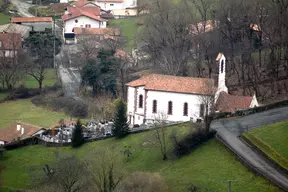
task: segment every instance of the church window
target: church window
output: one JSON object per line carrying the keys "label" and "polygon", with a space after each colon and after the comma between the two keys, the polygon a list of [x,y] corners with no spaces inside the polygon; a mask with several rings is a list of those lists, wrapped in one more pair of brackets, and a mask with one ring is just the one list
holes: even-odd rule
{"label": "church window", "polygon": [[200,112],[199,116],[202,117],[204,117],[204,104],[200,104]]}
{"label": "church window", "polygon": [[157,113],[157,100],[153,100],[152,112],[155,113]]}
{"label": "church window", "polygon": [[141,95],[143,94],[139,95],[139,108],[143,108],[143,95]]}
{"label": "church window", "polygon": [[224,71],[224,60],[222,60],[221,63],[221,73],[225,72]]}
{"label": "church window", "polygon": [[171,115],[172,115],[173,108],[173,104],[172,101],[169,101],[168,104],[168,114]]}
{"label": "church window", "polygon": [[184,116],[188,116],[188,103],[186,102],[184,103],[183,114]]}

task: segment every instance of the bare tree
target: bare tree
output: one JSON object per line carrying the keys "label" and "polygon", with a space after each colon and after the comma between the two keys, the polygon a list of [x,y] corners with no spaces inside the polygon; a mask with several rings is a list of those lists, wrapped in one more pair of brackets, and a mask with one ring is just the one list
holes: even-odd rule
{"label": "bare tree", "polygon": [[157,139],[157,143],[160,148],[161,154],[162,154],[162,158],[163,160],[167,160],[168,159],[167,152],[167,143],[168,137],[167,128],[164,126],[166,125],[168,116],[163,112],[158,112],[156,116],[155,114],[154,121],[154,126],[156,127],[160,127],[155,130],[155,138]]}
{"label": "bare tree", "polygon": [[124,177],[124,175],[123,171],[121,167],[121,163],[119,155],[117,152],[109,148],[102,148],[98,150],[93,152],[92,153],[93,157],[93,161],[86,161],[89,169],[92,175],[92,180],[95,185],[96,191],[99,192],[113,192],[114,190]]}
{"label": "bare tree", "polygon": [[0,41],[0,78],[2,82],[2,86],[3,88],[7,88],[8,90],[12,90],[21,77],[21,63],[26,61],[24,60],[25,56],[23,52],[22,53],[21,42],[21,38],[20,34],[16,34],[10,33],[12,34],[2,34],[4,39]]}
{"label": "bare tree", "polygon": [[[50,191],[57,192],[72,192],[89,191],[91,188],[91,178],[85,164],[84,164],[75,157],[71,156],[72,157],[66,157],[59,160],[55,165],[50,168],[47,164],[43,169],[45,173],[44,176],[45,177],[37,175],[37,186],[35,191],[46,192]],[[38,181],[40,177],[40,182]]]}
{"label": "bare tree", "polygon": [[[210,124],[212,120],[212,116],[214,115],[216,109],[215,102],[215,94],[217,89],[214,85],[214,81],[210,80],[212,81],[206,81],[205,85],[202,88],[205,95],[199,95],[198,98],[200,102],[204,108],[204,127],[207,133],[209,132],[210,128]],[[201,108],[200,110],[202,110]]]}
{"label": "bare tree", "polygon": [[164,0],[156,0],[153,5],[149,7],[151,14],[148,15],[145,21],[141,36],[141,40],[147,45],[149,53],[153,59],[156,66],[160,67],[164,73],[172,75],[187,75],[187,63],[190,56],[191,55],[190,50],[192,45],[190,32],[189,25],[191,22],[191,16],[192,15],[188,14],[190,10],[185,1],[181,1],[176,5],[170,1]]}
{"label": "bare tree", "polygon": [[115,192],[157,192],[164,192],[168,191],[168,189],[163,179],[160,175],[156,173],[136,172],[135,172],[126,177],[118,186],[115,190]]}

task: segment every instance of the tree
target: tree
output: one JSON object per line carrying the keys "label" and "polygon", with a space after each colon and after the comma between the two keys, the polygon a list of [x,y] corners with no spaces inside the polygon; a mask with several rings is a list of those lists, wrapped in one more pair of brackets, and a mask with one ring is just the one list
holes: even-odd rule
{"label": "tree", "polygon": [[157,192],[164,192],[168,191],[168,188],[163,179],[160,175],[156,173],[136,172],[129,175],[122,181],[119,184],[114,191],[117,192]]}
{"label": "tree", "polygon": [[164,112],[160,112],[156,115],[154,119],[154,126],[160,128],[157,128],[155,132],[155,136],[157,140],[158,145],[160,148],[160,149],[162,156],[162,160],[166,160],[168,159],[167,152],[167,141],[168,139],[167,130],[165,126],[166,125],[166,121],[168,117]]}
{"label": "tree", "polygon": [[92,156],[92,161],[86,161],[87,166],[92,176],[92,182],[94,183],[96,191],[99,192],[114,192],[114,191],[117,186],[121,181],[125,175],[125,174],[122,169],[122,164],[120,160],[120,158],[117,152],[110,148],[102,148],[98,150],[93,152],[92,151],[93,158]]}
{"label": "tree", "polygon": [[200,102],[204,107],[204,125],[205,131],[207,134],[210,130],[210,125],[213,119],[213,116],[215,113],[216,108],[215,103],[215,96],[217,88],[214,85],[214,81],[211,79],[210,81],[206,81],[206,82],[202,88],[205,95],[199,95],[198,98]]}
{"label": "tree", "polygon": [[118,62],[113,56],[115,52],[114,51],[101,49],[98,53],[97,59],[92,59],[88,60],[87,64],[84,66],[81,72],[82,82],[83,84],[92,86],[94,95],[102,93],[106,93],[108,92],[114,94],[112,95],[116,95],[117,79],[116,81]]}
{"label": "tree", "polygon": [[[54,44],[53,46],[54,38],[54,37],[52,33],[47,33],[43,34],[39,33],[36,33],[31,35],[26,39],[24,43],[24,47],[27,49],[31,56],[32,56],[33,60],[32,62],[27,62],[25,68],[26,66],[26,71],[28,75],[32,76],[38,83],[38,86],[40,90],[42,89],[42,85],[43,81],[45,78],[46,68],[53,67],[53,56],[54,58],[53,52]],[[60,52],[61,42],[58,38],[55,38],[55,54],[58,54]]]}
{"label": "tree", "polygon": [[36,184],[35,191],[40,192],[71,192],[92,191],[90,186],[92,186],[90,173],[86,165],[74,156],[62,158],[53,165],[51,166],[47,165],[42,169],[46,172],[40,172],[43,174],[39,175],[39,170],[36,174],[33,172],[36,181],[35,186]]}
{"label": "tree", "polygon": [[0,78],[2,82],[2,89],[6,88],[11,91],[15,86],[17,82],[21,79],[21,67],[22,63],[25,63],[25,58],[26,58],[23,52],[22,53],[21,42],[21,34],[12,33],[7,35],[3,34],[4,38],[6,39],[1,39],[0,48]]}
{"label": "tree", "polygon": [[156,66],[161,68],[164,73],[171,75],[178,75],[187,76],[187,66],[188,60],[191,56],[191,52],[192,44],[189,26],[191,23],[191,17],[190,13],[189,6],[187,6],[186,1],[181,1],[176,4],[170,1],[166,0],[158,0],[149,7],[150,14],[146,18],[144,24],[143,30],[141,30],[141,40],[146,44],[148,48],[148,52],[154,61]]}
{"label": "tree", "polygon": [[113,130],[112,128],[113,135],[114,135],[119,138],[125,137],[128,134],[129,130],[129,126],[127,122],[127,107],[125,102],[121,100],[117,103],[116,110],[116,114],[113,123]]}
{"label": "tree", "polygon": [[72,138],[72,147],[78,147],[82,145],[84,141],[83,138],[82,125],[80,119],[78,119],[74,129],[73,131]]}

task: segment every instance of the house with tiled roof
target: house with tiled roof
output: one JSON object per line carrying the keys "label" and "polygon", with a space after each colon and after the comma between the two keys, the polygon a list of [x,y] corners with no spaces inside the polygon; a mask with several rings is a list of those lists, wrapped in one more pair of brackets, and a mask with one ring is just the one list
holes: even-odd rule
{"label": "house with tiled roof", "polygon": [[62,17],[63,25],[63,30],[64,38],[74,38],[75,35],[74,30],[76,27],[79,28],[106,28],[106,20],[105,20],[100,17],[101,13],[100,7],[92,3],[90,3],[84,0],[81,0],[76,2],[70,6],[67,7],[65,13]]}
{"label": "house with tiled roof", "polygon": [[78,42],[78,40],[85,39],[86,41],[87,37],[89,40],[92,37],[93,40],[100,40],[98,41],[109,39],[115,41],[120,37],[120,29],[118,28],[85,28],[75,27],[74,30],[74,35],[75,33],[74,41],[76,45]]}
{"label": "house with tiled roof", "polygon": [[132,125],[138,124],[139,125],[147,122],[154,121],[158,118],[166,117],[164,120],[175,122],[194,120],[192,121],[203,120],[205,114],[210,113],[212,106],[216,105],[216,111],[221,112],[231,112],[233,113],[239,110],[257,106],[258,104],[256,96],[238,96],[229,94],[225,82],[226,57],[221,52],[216,59],[219,65],[218,87],[215,86],[213,79],[185,77],[155,74],[147,75],[126,84],[128,88],[127,99],[127,111],[129,119],[129,123]]}
{"label": "house with tiled roof", "polygon": [[12,17],[11,19],[11,23],[20,24],[18,25],[23,25],[27,26],[32,27],[32,31],[41,32],[45,31],[47,29],[52,29],[53,25],[53,21],[52,17]]}
{"label": "house with tiled roof", "polygon": [[8,58],[15,58],[19,52],[22,48],[22,43],[21,34],[17,33],[0,33],[0,53],[1,61],[4,57],[5,58],[4,60]]}
{"label": "house with tiled roof", "polygon": [[36,136],[44,132],[45,130],[45,128],[25,123],[20,122],[16,122],[6,127],[8,128],[0,129],[0,145],[3,145],[8,144],[15,141],[26,139],[31,137]]}

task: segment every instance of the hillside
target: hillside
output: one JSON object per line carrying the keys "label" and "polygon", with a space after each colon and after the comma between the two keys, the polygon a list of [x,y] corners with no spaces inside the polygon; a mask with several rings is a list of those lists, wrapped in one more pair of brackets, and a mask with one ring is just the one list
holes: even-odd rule
{"label": "hillside", "polygon": [[[100,148],[106,147],[121,152],[125,146],[131,146],[132,156],[130,160],[124,162],[124,168],[129,172],[140,171],[155,172],[159,172],[165,180],[171,192],[186,191],[188,186],[192,184],[196,185],[203,191],[223,191],[227,190],[227,183],[222,181],[229,179],[237,180],[232,186],[233,191],[241,192],[274,191],[281,191],[264,179],[255,175],[242,165],[232,153],[225,148],[220,142],[214,139],[203,145],[189,155],[180,159],[176,159],[169,155],[169,160],[165,161],[161,160],[161,155],[159,149],[155,143],[154,131],[140,133],[131,135],[121,140],[115,138],[88,143],[78,149],[73,149],[69,147],[55,148],[48,148],[36,145],[13,150],[6,153],[6,158],[0,163],[6,167],[2,173],[4,189],[10,188],[27,188],[31,182],[29,179],[29,170],[34,168],[41,169],[45,163],[50,163],[55,162],[55,152],[58,151],[62,156],[74,154],[82,159],[92,158],[91,153]],[[190,125],[180,125],[168,128],[169,134],[177,130],[179,139],[184,132],[191,131]],[[171,149],[172,142],[169,138],[169,149]]]}

